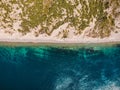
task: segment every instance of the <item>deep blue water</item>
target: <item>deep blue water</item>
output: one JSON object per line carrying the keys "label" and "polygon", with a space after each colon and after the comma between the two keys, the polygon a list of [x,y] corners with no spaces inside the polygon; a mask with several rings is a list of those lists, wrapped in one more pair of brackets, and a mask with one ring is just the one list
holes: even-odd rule
{"label": "deep blue water", "polygon": [[75,47],[69,47],[63,46],[59,47],[45,46],[28,46],[30,47],[24,46],[0,46],[0,90],[120,90],[120,45],[106,46],[96,46],[98,45],[91,46],[87,45],[89,46]]}

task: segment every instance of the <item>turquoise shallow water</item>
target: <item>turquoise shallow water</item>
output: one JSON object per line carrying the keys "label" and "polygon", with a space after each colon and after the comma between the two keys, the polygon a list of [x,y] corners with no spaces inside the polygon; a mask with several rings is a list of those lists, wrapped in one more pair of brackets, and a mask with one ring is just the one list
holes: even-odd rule
{"label": "turquoise shallow water", "polygon": [[68,46],[70,47],[64,46],[58,46],[54,47],[50,46],[28,46],[30,47],[24,46],[0,46],[0,90],[120,90],[120,46],[118,43],[117,45],[107,46],[102,46],[98,45],[90,46],[88,45],[80,47],[78,46]]}

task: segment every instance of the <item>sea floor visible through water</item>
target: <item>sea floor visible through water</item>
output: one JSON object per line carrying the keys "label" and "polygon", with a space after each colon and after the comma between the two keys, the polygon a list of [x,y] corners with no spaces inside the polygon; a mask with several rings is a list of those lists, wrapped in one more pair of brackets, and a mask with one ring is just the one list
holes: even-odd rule
{"label": "sea floor visible through water", "polygon": [[29,45],[30,46],[24,45],[7,45],[1,44],[0,47],[0,90],[120,90],[120,44],[111,44],[103,45],[91,44],[93,45],[88,44],[80,46],[78,45],[71,46],[63,45],[43,45],[45,44],[35,46]]}

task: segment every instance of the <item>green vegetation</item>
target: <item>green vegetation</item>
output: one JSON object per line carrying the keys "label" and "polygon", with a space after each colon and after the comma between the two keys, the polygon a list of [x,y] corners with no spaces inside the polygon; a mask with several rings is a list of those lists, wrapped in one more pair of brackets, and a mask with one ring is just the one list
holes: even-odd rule
{"label": "green vegetation", "polygon": [[[3,9],[7,12],[3,14],[1,13],[0,12],[0,17],[3,17],[2,22],[7,23],[8,23],[7,26],[2,25],[5,27],[11,26],[11,29],[14,21],[13,20],[10,16],[10,14],[12,11],[12,5],[18,4],[17,5],[19,6],[18,9],[20,8],[22,11],[19,15],[21,19],[22,23],[21,24],[22,29],[18,29],[21,33],[25,34],[31,30],[39,26],[40,24],[41,28],[36,31],[40,33],[45,33],[49,35],[53,32],[53,30],[57,28],[63,24],[67,22],[70,22],[70,25],[75,28],[78,32],[80,34],[85,28],[89,26],[90,22],[93,22],[93,20],[95,17],[97,21],[96,22],[95,29],[94,27],[92,31],[93,36],[103,38],[109,36],[112,29],[113,29],[114,23],[114,19],[112,14],[110,15],[106,12],[104,10],[109,8],[111,4],[114,4],[115,8],[113,9],[115,10],[118,5],[120,4],[119,0],[113,0],[108,1],[98,0],[73,0],[74,2],[73,4],[71,1],[65,0],[19,0],[21,1],[14,0],[10,0],[9,4],[8,4],[2,0],[0,2],[0,9]],[[80,4],[81,8],[77,8]],[[39,36],[39,34],[36,34],[36,36]],[[65,33],[65,38],[67,37]],[[114,14],[114,10],[113,12]]]}
{"label": "green vegetation", "polygon": [[68,36],[68,32],[70,31],[66,30],[63,30],[63,34],[62,38],[67,38]]}

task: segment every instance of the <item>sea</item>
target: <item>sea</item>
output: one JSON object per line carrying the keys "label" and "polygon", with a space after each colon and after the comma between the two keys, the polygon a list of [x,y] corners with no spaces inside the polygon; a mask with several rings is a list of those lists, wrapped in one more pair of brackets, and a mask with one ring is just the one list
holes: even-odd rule
{"label": "sea", "polygon": [[0,90],[120,90],[120,44],[104,44],[100,45],[96,44],[74,45],[52,45],[46,45],[41,45],[0,45]]}

